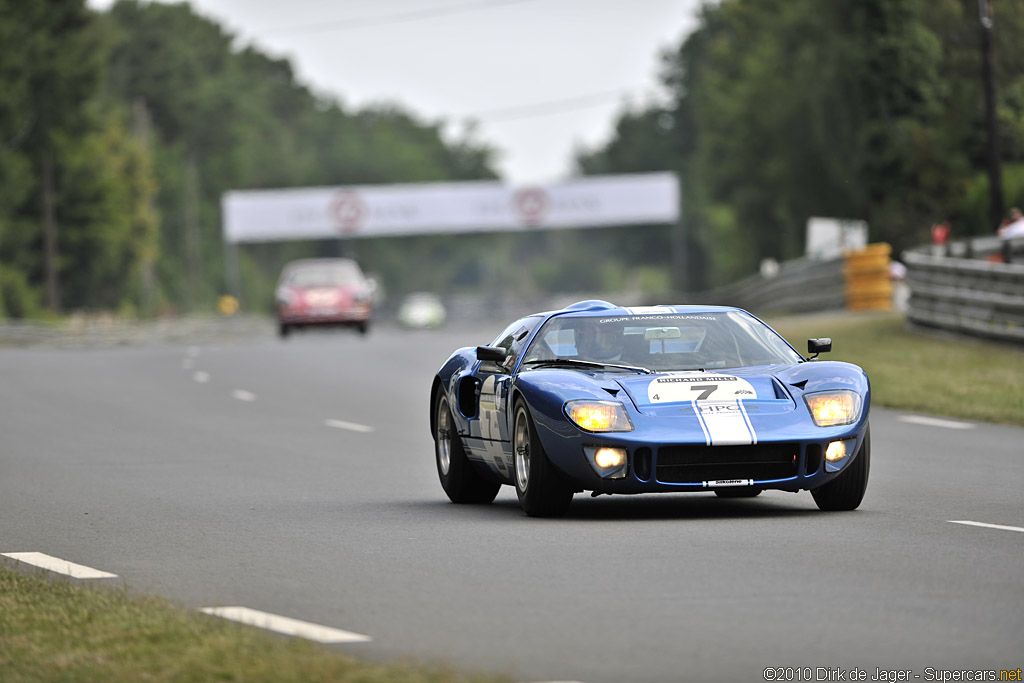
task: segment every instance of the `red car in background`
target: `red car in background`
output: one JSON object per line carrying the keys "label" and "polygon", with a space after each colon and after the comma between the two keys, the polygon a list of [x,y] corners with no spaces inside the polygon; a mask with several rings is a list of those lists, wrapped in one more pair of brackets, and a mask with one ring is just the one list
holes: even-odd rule
{"label": "red car in background", "polygon": [[282,271],[276,293],[276,307],[280,337],[287,337],[292,329],[310,326],[354,326],[362,335],[368,331],[372,308],[373,287],[356,262],[346,258],[323,258],[319,259],[304,259],[288,263]]}

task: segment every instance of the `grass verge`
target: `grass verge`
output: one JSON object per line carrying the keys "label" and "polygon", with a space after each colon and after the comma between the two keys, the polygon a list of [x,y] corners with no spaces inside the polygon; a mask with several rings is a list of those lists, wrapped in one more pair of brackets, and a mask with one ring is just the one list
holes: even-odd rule
{"label": "grass verge", "polygon": [[851,362],[864,368],[871,382],[873,405],[909,411],[974,420],[1024,426],[1024,349],[1004,344],[914,332],[906,328],[904,315],[891,313],[846,313],[794,318],[765,319],[800,351],[806,351],[806,338],[831,336],[834,350],[821,358]]}
{"label": "grass verge", "polygon": [[127,589],[84,585],[38,572],[22,572],[0,565],[0,678],[6,683],[61,681],[108,683],[115,681],[180,682],[200,681],[290,683],[317,681],[347,683],[499,683],[510,679],[491,676],[458,673],[438,665],[402,664],[384,665],[357,660],[318,644],[296,638],[286,638],[199,613],[159,597],[131,594]]}

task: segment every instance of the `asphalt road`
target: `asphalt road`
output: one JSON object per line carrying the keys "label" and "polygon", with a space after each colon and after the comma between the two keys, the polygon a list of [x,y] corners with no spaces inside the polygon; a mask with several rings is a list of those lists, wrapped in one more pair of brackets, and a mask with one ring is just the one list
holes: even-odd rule
{"label": "asphalt road", "polygon": [[[859,511],[821,514],[808,494],[767,493],[754,500],[720,500],[710,494],[577,498],[564,520],[525,518],[510,487],[489,507],[450,505],[437,480],[428,425],[428,396],[432,374],[455,347],[488,342],[496,329],[407,333],[379,328],[364,339],[350,333],[304,334],[282,342],[268,335],[245,342],[68,350],[0,349],[0,553],[40,552],[118,575],[100,581],[164,595],[193,607],[242,606],[370,636],[369,642],[327,645],[367,659],[445,660],[460,669],[505,672],[522,681],[760,681],[768,667],[776,680],[826,680],[825,668],[853,671],[910,670],[909,680],[942,680],[944,671],[1016,669],[1024,665],[1024,429],[975,423],[911,423],[903,413],[875,409],[872,414],[873,457],[870,487]],[[959,524],[951,520],[1003,525],[1007,529]]]}

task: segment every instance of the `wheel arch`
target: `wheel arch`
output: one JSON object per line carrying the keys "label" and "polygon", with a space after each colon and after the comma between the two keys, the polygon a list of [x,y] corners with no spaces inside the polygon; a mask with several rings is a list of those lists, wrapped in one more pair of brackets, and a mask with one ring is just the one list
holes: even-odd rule
{"label": "wheel arch", "polygon": [[433,438],[436,433],[437,412],[436,408],[438,397],[440,392],[444,391],[443,384],[439,375],[436,375],[433,381],[430,394],[429,413],[430,413],[429,422],[430,433]]}

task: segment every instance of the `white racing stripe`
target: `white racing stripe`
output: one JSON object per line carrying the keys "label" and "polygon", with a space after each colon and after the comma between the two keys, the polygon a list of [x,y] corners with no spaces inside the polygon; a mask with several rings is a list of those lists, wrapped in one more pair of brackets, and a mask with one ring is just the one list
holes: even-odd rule
{"label": "white racing stripe", "polygon": [[961,430],[974,428],[975,424],[923,416],[905,415],[897,418],[903,422],[928,426]]}
{"label": "white racing stripe", "polygon": [[262,628],[283,634],[300,637],[322,643],[343,643],[366,642],[372,640],[369,636],[284,617],[241,606],[200,608],[201,612],[244,624]]}
{"label": "white racing stripe", "polygon": [[971,521],[963,520],[947,520],[951,523],[972,526],[1002,530],[1019,532],[1024,533],[1024,528],[1020,527],[994,524]]}
{"label": "white racing stripe", "polygon": [[328,419],[324,421],[326,426],[335,428],[364,433],[374,432],[374,428],[370,426],[333,419]]}
{"label": "white racing stripe", "polygon": [[251,392],[239,389],[237,389],[232,392],[233,399],[234,398],[241,401],[252,402],[256,400],[256,395]]}
{"label": "white racing stripe", "polygon": [[756,435],[751,426],[742,402],[738,400],[731,401],[694,401],[693,406],[705,435],[708,445],[748,445],[756,443]]}
{"label": "white racing stripe", "polygon": [[118,576],[115,574],[95,569],[41,553],[35,552],[15,552],[13,553],[0,553],[6,557],[31,565],[79,579],[113,578]]}

